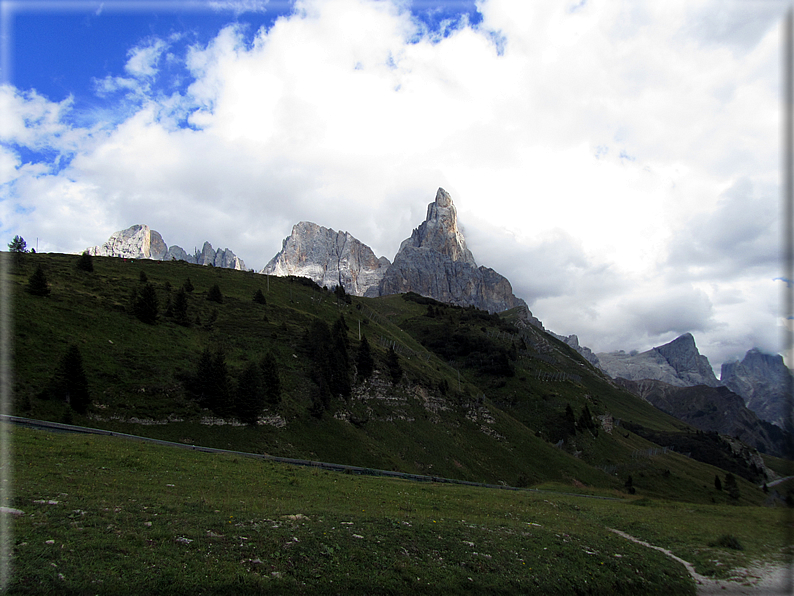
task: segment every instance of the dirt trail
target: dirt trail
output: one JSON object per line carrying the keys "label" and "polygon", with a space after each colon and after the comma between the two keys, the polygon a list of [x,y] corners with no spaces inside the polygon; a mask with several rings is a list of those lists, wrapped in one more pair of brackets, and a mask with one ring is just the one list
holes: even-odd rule
{"label": "dirt trail", "polygon": [[657,550],[685,566],[697,585],[697,596],[708,596],[720,595],[729,596],[778,596],[794,596],[794,570],[784,565],[766,564],[737,569],[733,569],[733,574],[728,580],[716,580],[701,575],[696,572],[692,564],[675,555],[668,550],[648,543],[619,530],[607,528],[611,531],[631,541],[646,547]]}

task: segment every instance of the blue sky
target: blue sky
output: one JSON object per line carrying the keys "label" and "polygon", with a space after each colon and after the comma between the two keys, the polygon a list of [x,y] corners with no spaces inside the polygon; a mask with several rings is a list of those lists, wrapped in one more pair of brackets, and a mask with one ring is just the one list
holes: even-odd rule
{"label": "blue sky", "polygon": [[0,101],[0,229],[9,239],[18,233],[39,250],[77,253],[134,224],[145,223],[188,251],[208,240],[217,248],[229,248],[258,271],[273,257],[296,222],[306,220],[350,233],[389,259],[420,222],[439,185],[451,193],[469,246],[478,262],[504,274],[547,327],[557,333],[574,334],[595,351],[648,349],[689,331],[715,367],[755,346],[777,353],[781,336],[779,238],[780,21],[788,3],[775,0],[566,1],[484,0],[476,2],[408,2],[404,0],[201,1],[45,2],[0,2],[3,38]]}

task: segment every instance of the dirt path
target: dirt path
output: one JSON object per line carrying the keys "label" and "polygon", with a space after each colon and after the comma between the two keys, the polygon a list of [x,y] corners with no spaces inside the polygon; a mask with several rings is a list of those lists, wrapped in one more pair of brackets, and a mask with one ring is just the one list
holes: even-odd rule
{"label": "dirt path", "polygon": [[732,576],[726,580],[716,580],[701,575],[696,572],[692,564],[678,557],[666,549],[647,543],[619,530],[608,528],[612,532],[643,546],[657,550],[685,566],[687,570],[697,583],[697,596],[712,596],[717,594],[727,596],[774,596],[780,595],[787,596],[794,595],[794,577],[792,569],[784,565],[767,564],[735,569]]}

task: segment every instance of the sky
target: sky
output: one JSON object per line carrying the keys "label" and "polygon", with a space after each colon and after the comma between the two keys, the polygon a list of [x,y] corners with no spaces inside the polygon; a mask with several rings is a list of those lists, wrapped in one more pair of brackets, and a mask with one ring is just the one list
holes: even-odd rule
{"label": "sky", "polygon": [[277,253],[295,223],[305,220],[349,233],[391,261],[400,245],[423,220],[439,186],[451,193],[466,242],[478,263],[504,274],[548,330],[575,335],[595,352],[651,349],[690,331],[719,376],[720,363],[740,358],[752,347],[782,354],[781,176],[782,18],[789,3],[778,0],[490,0],[453,2],[393,0],[22,1],[0,0],[0,237],[21,236],[38,251],[78,253],[135,224],[146,224],[189,252],[208,241],[216,248],[228,248],[258,271]]}

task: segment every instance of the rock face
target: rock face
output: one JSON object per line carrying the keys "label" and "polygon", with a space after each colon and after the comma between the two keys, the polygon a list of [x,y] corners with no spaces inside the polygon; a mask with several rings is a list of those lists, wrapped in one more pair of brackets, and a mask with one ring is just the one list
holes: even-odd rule
{"label": "rock face", "polygon": [[631,380],[653,379],[662,381],[672,386],[683,387],[702,385],[716,387],[721,384],[716,378],[707,358],[699,354],[692,334],[686,333],[669,343],[638,354],[634,352],[627,354],[623,351],[597,354],[600,367],[613,378],[619,377]]}
{"label": "rock face", "polygon": [[677,387],[658,380],[631,381],[624,379],[618,379],[618,384],[665,412],[705,432],[716,432],[734,437],[764,453],[785,457],[787,440],[791,437],[775,426],[758,418],[755,413],[746,407],[742,398],[725,386],[711,387],[703,385],[688,387]]}
{"label": "rock face", "polygon": [[163,260],[167,252],[167,247],[160,234],[145,225],[135,225],[127,229],[114,233],[102,246],[96,246],[86,249],[91,256],[108,256],[138,259],[146,259]]}
{"label": "rock face", "polygon": [[514,295],[508,280],[490,268],[478,267],[458,227],[456,211],[449,194],[443,189],[439,188],[434,202],[428,206],[426,221],[412,232],[411,237],[403,241],[396,256],[380,282],[379,295],[387,295],[411,291],[441,301],[462,306],[473,306],[491,312],[499,312],[521,306],[529,312],[526,303]]}
{"label": "rock face", "polygon": [[581,346],[577,335],[562,336],[552,332],[546,331],[550,334],[571,347],[584,357],[590,363],[597,367],[599,366],[599,360],[595,353],[586,346]]}
{"label": "rock face", "polygon": [[209,243],[205,242],[202,252],[195,251],[195,255],[189,255],[179,246],[167,246],[159,233],[144,225],[135,225],[127,229],[113,234],[107,242],[100,246],[95,246],[85,250],[93,256],[107,256],[140,259],[165,260],[182,260],[190,263],[242,270],[246,269],[244,263],[229,249],[215,251]]}
{"label": "rock face", "polygon": [[324,287],[342,286],[348,294],[359,296],[377,296],[379,283],[390,264],[386,257],[377,258],[372,250],[347,232],[337,231],[309,222],[301,222],[294,226],[291,235],[284,240],[281,251],[262,269],[261,273],[282,276],[292,275],[307,277]]}
{"label": "rock face", "polygon": [[784,363],[782,356],[765,353],[754,347],[745,356],[741,362],[726,363],[722,365],[720,378],[722,383],[743,398],[748,408],[756,413],[759,418],[785,429],[791,430],[791,421],[787,423],[788,402],[792,394],[792,377],[791,372]]}

